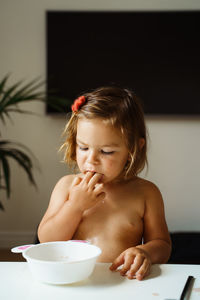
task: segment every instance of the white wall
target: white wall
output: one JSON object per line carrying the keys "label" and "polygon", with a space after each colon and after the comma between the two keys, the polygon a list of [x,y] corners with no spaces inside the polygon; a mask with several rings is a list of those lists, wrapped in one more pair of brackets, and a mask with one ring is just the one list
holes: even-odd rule
{"label": "white wall", "polygon": [[[38,185],[38,190],[34,189],[29,183],[24,173],[13,164],[12,181],[12,195],[10,200],[4,200],[5,212],[0,212],[0,246],[9,246],[18,243],[30,242],[38,224],[48,204],[51,191],[58,179],[67,172],[67,167],[60,163],[61,157],[56,153],[61,143],[61,135],[65,122],[65,118],[60,116],[54,117],[45,114],[44,106],[38,102],[27,107],[39,114],[39,116],[15,115],[13,118],[14,126],[10,121],[6,127],[1,124],[2,137],[22,142],[32,149],[40,163],[41,172],[34,171]],[[161,189],[165,202],[167,222],[171,231],[180,230],[200,230],[200,224],[199,212],[200,208],[200,183],[199,179],[200,161],[199,157],[200,149],[200,118],[148,117],[147,122],[150,137],[149,154],[149,170],[146,177],[156,183]],[[111,9],[122,10],[192,9],[200,9],[200,2],[192,0],[168,1],[123,0],[119,1],[115,0],[67,0],[33,0],[0,0],[0,79],[9,72],[12,74],[10,82],[25,78],[29,80],[37,76],[45,77],[46,64],[45,55],[45,10],[62,10],[82,9],[86,10]],[[4,196],[1,191],[0,198]]]}

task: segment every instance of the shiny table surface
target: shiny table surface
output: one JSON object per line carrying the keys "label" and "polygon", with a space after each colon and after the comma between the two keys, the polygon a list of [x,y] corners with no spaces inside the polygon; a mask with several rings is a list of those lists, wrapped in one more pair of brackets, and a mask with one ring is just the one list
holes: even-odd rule
{"label": "shiny table surface", "polygon": [[193,275],[195,279],[190,291],[190,294],[188,300],[200,300],[200,265],[169,265],[171,264],[153,265],[152,268],[151,273],[145,280],[139,281],[135,279],[129,280],[125,277],[120,276],[119,272],[111,272],[109,269],[109,264],[96,264],[95,269],[91,276],[87,279],[78,283],[67,285],[51,285],[39,282],[32,277],[27,262],[0,262],[0,299],[5,300],[9,300],[13,299],[18,300],[33,300],[56,299],[60,300],[65,299],[82,299],[105,300],[109,299],[120,300],[126,299],[145,300],[179,299],[180,295],[188,276]]}

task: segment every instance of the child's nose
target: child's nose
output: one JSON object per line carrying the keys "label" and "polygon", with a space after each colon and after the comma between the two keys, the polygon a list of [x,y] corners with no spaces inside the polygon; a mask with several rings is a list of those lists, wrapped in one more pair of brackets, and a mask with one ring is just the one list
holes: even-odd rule
{"label": "child's nose", "polygon": [[88,160],[87,158],[88,163],[93,164],[94,164],[98,163],[99,159],[98,157],[98,153],[95,151],[90,151],[89,153]]}

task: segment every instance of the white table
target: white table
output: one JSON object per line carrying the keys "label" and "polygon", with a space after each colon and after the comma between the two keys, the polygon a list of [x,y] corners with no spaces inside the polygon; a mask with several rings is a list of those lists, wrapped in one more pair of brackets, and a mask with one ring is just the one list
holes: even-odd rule
{"label": "white table", "polygon": [[119,272],[111,272],[109,269],[109,264],[97,264],[93,273],[87,280],[75,284],[67,285],[50,285],[38,282],[33,278],[29,270],[27,262],[0,262],[0,299],[5,300],[46,300],[44,299],[53,300],[57,299],[60,300],[74,300],[78,299],[85,300],[105,300],[109,299],[114,300],[151,300],[178,299],[188,276],[192,275],[196,278],[190,294],[189,300],[200,300],[200,265],[169,265],[165,264],[161,265],[154,265],[150,274],[145,280],[139,281],[135,279],[129,280],[125,277],[120,276]]}

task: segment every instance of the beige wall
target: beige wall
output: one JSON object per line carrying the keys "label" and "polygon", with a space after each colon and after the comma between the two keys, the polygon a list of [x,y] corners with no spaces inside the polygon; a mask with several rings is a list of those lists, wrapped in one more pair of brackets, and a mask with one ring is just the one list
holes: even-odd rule
{"label": "beige wall", "polygon": [[[67,168],[60,162],[61,158],[57,153],[61,140],[61,133],[65,123],[65,118],[60,116],[54,117],[45,114],[43,104],[36,103],[27,106],[40,115],[30,116],[25,115],[13,116],[14,126],[10,121],[6,127],[1,124],[1,132],[3,137],[22,142],[32,149],[39,161],[41,172],[35,171],[35,175],[38,183],[38,190],[34,189],[29,183],[24,173],[13,164],[12,181],[12,196],[10,200],[3,201],[6,212],[0,212],[0,246],[8,246],[18,243],[30,242],[37,226],[48,204],[51,191],[58,179],[67,172]],[[149,170],[146,177],[156,183],[161,189],[165,202],[167,222],[170,230],[200,230],[200,224],[199,212],[200,208],[200,170],[200,161],[199,157],[200,149],[200,118],[148,117],[147,122],[150,137],[149,154]],[[130,10],[139,9],[200,9],[200,2],[192,0],[168,1],[118,0],[78,0],[51,0],[0,0],[0,79],[10,71],[12,75],[10,82],[25,78],[29,80],[37,76],[45,77],[45,11],[54,9],[61,10],[75,9],[79,10],[84,9],[102,9]],[[4,196],[1,191],[0,198]]]}

